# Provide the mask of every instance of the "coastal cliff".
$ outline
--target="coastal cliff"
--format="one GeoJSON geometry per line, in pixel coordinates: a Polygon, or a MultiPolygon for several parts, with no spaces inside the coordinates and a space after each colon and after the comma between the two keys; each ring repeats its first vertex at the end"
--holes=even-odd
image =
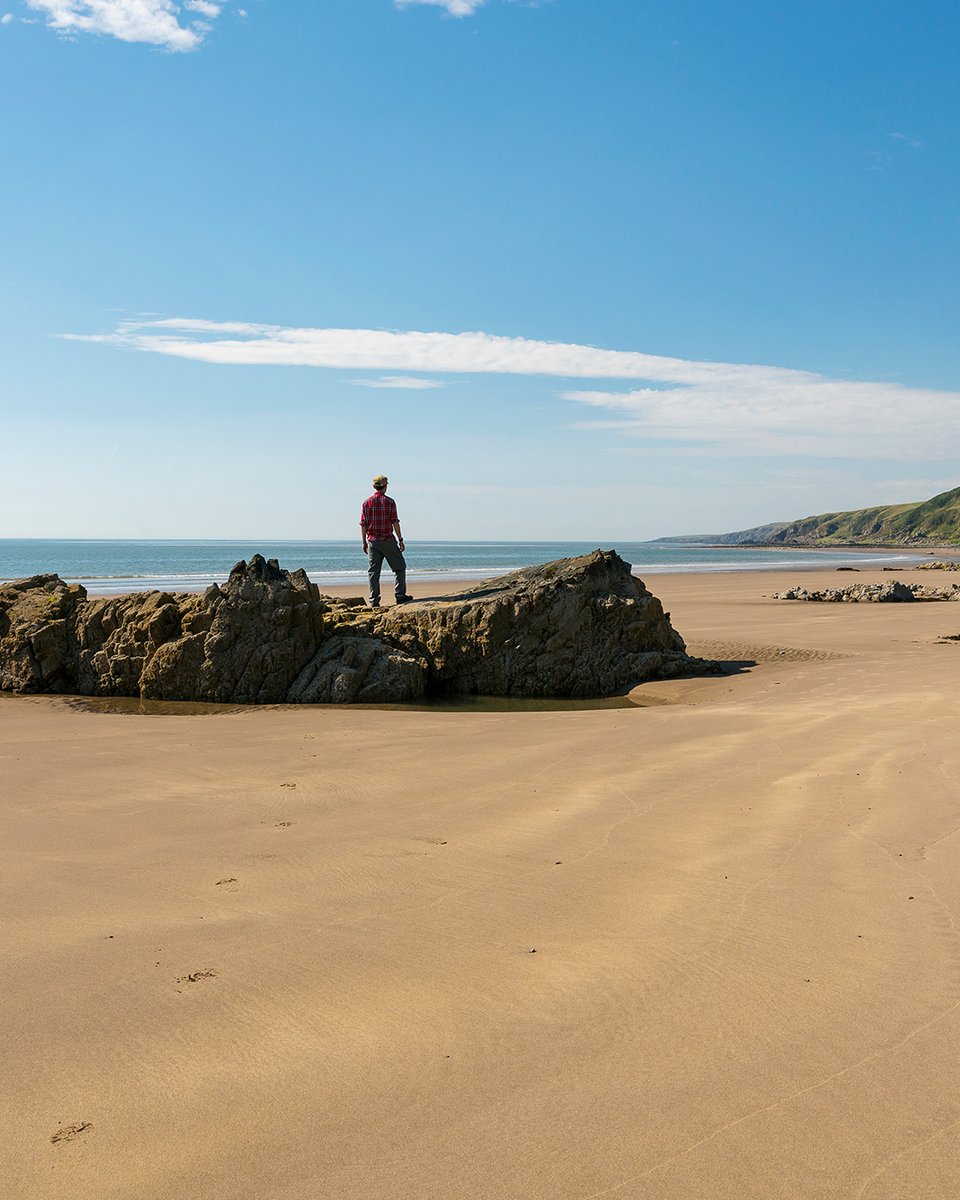
{"type": "Polygon", "coordinates": [[[919,503],[882,506],[858,510],[822,514],[788,522],[772,523],[726,534],[688,535],[657,540],[670,542],[705,543],[719,545],[838,547],[852,546],[943,547],[960,546],[960,488],[956,488],[919,503]]]}
{"type": "Polygon", "coordinates": [[[0,587],[0,689],[24,693],[51,693],[254,704],[409,702],[431,692],[526,696],[604,696],[648,679],[668,677],[697,668],[660,605],[615,552],[600,552],[517,571],[452,596],[384,610],[368,610],[360,600],[342,600],[322,595],[303,570],[289,572],[257,555],[236,565],[226,583],[199,594],[152,592],[116,598],[89,599],[84,589],[52,575],[37,576],[0,587]]]}

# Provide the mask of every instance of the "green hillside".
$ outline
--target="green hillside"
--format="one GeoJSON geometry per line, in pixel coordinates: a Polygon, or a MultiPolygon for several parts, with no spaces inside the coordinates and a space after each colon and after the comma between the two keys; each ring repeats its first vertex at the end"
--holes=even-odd
{"type": "Polygon", "coordinates": [[[823,546],[856,545],[938,546],[960,545],[960,488],[955,488],[924,502],[876,507],[848,512],[828,513],[783,523],[769,524],[733,533],[661,540],[701,541],[717,544],[787,545],[823,546]]]}

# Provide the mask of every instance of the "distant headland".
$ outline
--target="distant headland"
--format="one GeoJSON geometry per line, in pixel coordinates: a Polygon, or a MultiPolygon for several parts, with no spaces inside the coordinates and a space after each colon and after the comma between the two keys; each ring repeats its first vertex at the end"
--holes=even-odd
{"type": "Polygon", "coordinates": [[[785,522],[771,523],[731,533],[687,535],[655,539],[659,542],[686,543],[703,543],[715,545],[807,547],[920,547],[939,548],[960,547],[960,486],[923,502],[882,506],[844,512],[828,513],[785,522]]]}

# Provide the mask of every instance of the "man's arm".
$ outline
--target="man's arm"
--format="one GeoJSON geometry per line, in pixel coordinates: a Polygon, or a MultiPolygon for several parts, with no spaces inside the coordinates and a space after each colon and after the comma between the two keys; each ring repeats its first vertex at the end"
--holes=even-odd
{"type": "Polygon", "coordinates": [[[399,548],[403,552],[405,548],[405,545],[400,526],[399,518],[393,521],[393,529],[397,537],[399,548]]]}
{"type": "Polygon", "coordinates": [[[366,507],[362,506],[360,522],[362,551],[366,554],[368,550],[368,544],[366,518],[366,507]]]}

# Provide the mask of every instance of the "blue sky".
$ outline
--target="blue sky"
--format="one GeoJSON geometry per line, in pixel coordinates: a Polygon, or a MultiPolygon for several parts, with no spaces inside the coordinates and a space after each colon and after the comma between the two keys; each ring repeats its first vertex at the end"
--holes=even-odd
{"type": "Polygon", "coordinates": [[[0,0],[0,259],[0,404],[5,450],[0,478],[0,536],[351,537],[371,473],[388,472],[412,549],[417,538],[579,538],[601,542],[743,527],[838,508],[922,498],[959,484],[960,366],[956,265],[960,258],[960,125],[956,64],[960,11],[953,2],[711,2],[700,0],[263,0],[0,0]]]}

